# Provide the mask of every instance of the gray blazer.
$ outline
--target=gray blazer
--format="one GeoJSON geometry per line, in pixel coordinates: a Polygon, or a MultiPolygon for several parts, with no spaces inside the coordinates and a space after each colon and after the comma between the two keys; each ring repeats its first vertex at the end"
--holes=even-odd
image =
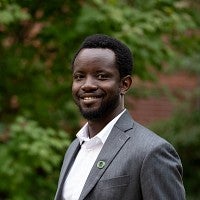
{"type": "MultiPolygon", "coordinates": [[[[181,200],[185,199],[185,192],[182,180],[182,166],[178,155],[173,147],[166,141],[157,135],[133,120],[127,111],[119,118],[119,119],[114,126],[103,147],[87,179],[81,194],[79,200],[157,200],[181,200]],[[104,161],[106,165],[102,168],[98,168],[97,165],[98,161],[104,161]]],[[[63,163],[58,184],[56,195],[54,200],[61,200],[63,185],[70,168],[80,148],[79,142],[76,138],[67,150],[63,163]]]]}

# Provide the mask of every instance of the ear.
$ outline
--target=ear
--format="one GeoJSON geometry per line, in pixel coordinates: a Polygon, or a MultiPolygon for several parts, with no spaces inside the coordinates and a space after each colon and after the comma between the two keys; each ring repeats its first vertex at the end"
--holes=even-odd
{"type": "Polygon", "coordinates": [[[132,83],[132,77],[129,75],[126,76],[121,79],[121,89],[120,87],[121,91],[120,93],[121,95],[125,95],[125,94],[129,89],[132,83]]]}

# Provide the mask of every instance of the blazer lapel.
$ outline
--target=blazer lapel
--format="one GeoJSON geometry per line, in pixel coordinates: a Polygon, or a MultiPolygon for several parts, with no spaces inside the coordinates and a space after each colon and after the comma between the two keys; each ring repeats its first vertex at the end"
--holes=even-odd
{"type": "Polygon", "coordinates": [[[125,134],[126,131],[132,128],[133,128],[133,122],[129,115],[127,111],[126,111],[120,118],[113,128],[106,141],[99,155],[96,160],[92,169],[87,179],[81,194],[79,200],[83,200],[87,195],[93,188],[101,177],[107,168],[120,150],[126,142],[130,137],[128,134],[125,134]],[[97,166],[97,165],[99,161],[102,161],[106,164],[102,167],[97,166]]]}
{"type": "Polygon", "coordinates": [[[62,199],[62,191],[65,180],[68,173],[75,159],[77,154],[80,149],[80,144],[78,140],[76,139],[72,145],[70,147],[67,152],[67,155],[64,157],[67,159],[64,159],[63,164],[61,171],[58,185],[58,189],[55,197],[55,200],[59,200],[62,199]]]}

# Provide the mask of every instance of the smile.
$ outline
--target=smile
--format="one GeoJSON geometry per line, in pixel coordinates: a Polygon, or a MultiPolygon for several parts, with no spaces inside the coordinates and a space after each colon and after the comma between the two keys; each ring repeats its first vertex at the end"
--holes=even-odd
{"type": "Polygon", "coordinates": [[[83,100],[88,100],[97,99],[99,97],[84,97],[83,100]]]}

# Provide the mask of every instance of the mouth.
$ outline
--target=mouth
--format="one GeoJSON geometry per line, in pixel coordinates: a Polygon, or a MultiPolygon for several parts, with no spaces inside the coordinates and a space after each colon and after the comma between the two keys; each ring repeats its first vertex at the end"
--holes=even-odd
{"type": "Polygon", "coordinates": [[[87,101],[88,100],[96,99],[100,97],[96,97],[92,96],[93,97],[83,97],[82,99],[87,101]]]}
{"type": "Polygon", "coordinates": [[[100,96],[82,96],[80,99],[82,100],[84,104],[93,104],[98,102],[101,98],[100,96]]]}

